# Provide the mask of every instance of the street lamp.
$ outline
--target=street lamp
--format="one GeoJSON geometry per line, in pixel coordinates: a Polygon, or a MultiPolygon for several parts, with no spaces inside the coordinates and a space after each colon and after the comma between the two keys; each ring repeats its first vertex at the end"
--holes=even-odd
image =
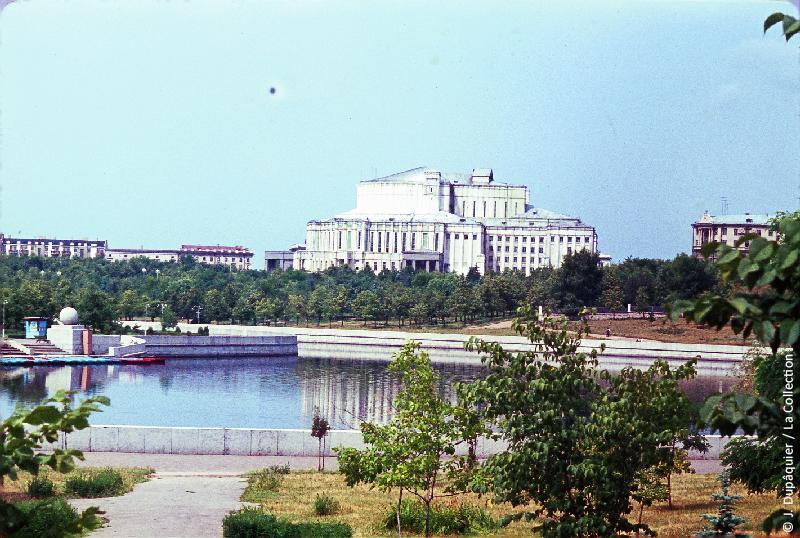
{"type": "Polygon", "coordinates": [[[198,305],[194,308],[197,314],[197,322],[199,325],[200,321],[200,313],[202,310],[203,309],[202,306],[198,305]]]}
{"type": "Polygon", "coordinates": [[[6,305],[8,304],[8,300],[3,300],[2,307],[2,338],[3,342],[5,340],[6,316],[6,305]]]}
{"type": "Polygon", "coordinates": [[[156,269],[155,272],[158,279],[159,276],[161,271],[159,270],[161,269],[156,269]]]}

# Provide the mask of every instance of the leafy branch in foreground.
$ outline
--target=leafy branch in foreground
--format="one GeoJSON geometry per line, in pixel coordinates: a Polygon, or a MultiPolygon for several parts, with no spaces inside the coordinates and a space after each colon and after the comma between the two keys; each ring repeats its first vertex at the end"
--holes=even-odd
{"type": "Polygon", "coordinates": [[[782,22],[782,31],[787,42],[795,35],[797,35],[800,30],[800,21],[794,17],[781,12],[777,12],[770,15],[764,22],[764,30],[765,34],[772,26],[782,22]]]}
{"type": "MultiPolygon", "coordinates": [[[[709,398],[701,411],[701,419],[723,435],[730,436],[740,429],[747,434],[756,434],[757,441],[736,441],[723,457],[740,469],[747,465],[746,459],[760,456],[774,462],[798,453],[796,424],[800,424],[800,406],[793,404],[800,401],[800,364],[798,360],[800,356],[800,212],[778,216],[773,224],[780,240],[770,241],[755,235],[741,237],[735,248],[711,242],[704,247],[704,255],[716,254],[716,263],[723,281],[731,291],[727,294],[706,294],[695,300],[675,302],[671,314],[674,318],[682,312],[687,320],[720,328],[729,325],[736,332],[746,337],[753,333],[771,352],[758,367],[758,394],[735,393],[719,394],[709,398]],[[736,249],[749,241],[749,252],[745,256],[736,249]]],[[[777,488],[778,495],[794,496],[795,491],[785,492],[779,473],[759,472],[759,478],[737,471],[734,478],[742,478],[752,491],[759,491],[770,485],[777,488]]],[[[800,512],[777,510],[764,521],[763,527],[766,532],[779,529],[785,524],[799,528],[800,512]]],[[[752,460],[750,471],[761,468],[758,460],[752,460]]]]}
{"type": "MultiPolygon", "coordinates": [[[[110,405],[109,399],[103,396],[95,396],[83,401],[76,407],[72,407],[72,392],[59,391],[54,395],[31,409],[18,408],[6,419],[0,423],[0,487],[6,479],[17,480],[19,471],[25,471],[36,477],[43,466],[64,473],[74,469],[74,459],[84,460],[82,452],[72,449],[54,449],[48,453],[39,452],[45,444],[58,442],[60,432],[66,434],[89,427],[88,417],[93,413],[101,411],[101,405],[110,405]]],[[[13,504],[0,499],[0,535],[12,534],[23,528],[33,515],[30,511],[23,511],[13,504]]],[[[76,535],[99,526],[98,508],[92,507],[84,511],[79,518],[63,529],[53,529],[56,535],[67,536],[76,535]]]]}

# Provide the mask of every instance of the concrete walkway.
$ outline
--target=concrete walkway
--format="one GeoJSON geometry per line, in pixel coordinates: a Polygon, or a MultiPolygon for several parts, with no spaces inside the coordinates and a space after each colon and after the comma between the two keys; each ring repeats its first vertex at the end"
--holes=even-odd
{"type": "MultiPolygon", "coordinates": [[[[243,506],[239,499],[246,485],[245,473],[273,465],[289,464],[292,469],[317,469],[317,457],[183,455],[157,454],[86,452],[86,461],[78,462],[80,466],[105,467],[150,467],[156,471],[147,483],[137,484],[132,492],[120,497],[93,499],[74,499],[69,502],[79,510],[98,505],[109,521],[106,526],[92,533],[90,537],[159,538],[184,538],[222,536],[221,522],[226,514],[243,506]]],[[[326,469],[336,470],[336,458],[326,458],[326,469]]]]}
{"type": "Polygon", "coordinates": [[[227,513],[240,507],[239,498],[246,484],[245,478],[237,476],[186,475],[176,474],[163,475],[157,474],[147,482],[136,485],[133,491],[125,496],[99,499],[76,499],[69,502],[78,509],[98,505],[110,522],[90,535],[93,537],[159,538],[188,537],[216,537],[222,535],[221,523],[227,513]]]}

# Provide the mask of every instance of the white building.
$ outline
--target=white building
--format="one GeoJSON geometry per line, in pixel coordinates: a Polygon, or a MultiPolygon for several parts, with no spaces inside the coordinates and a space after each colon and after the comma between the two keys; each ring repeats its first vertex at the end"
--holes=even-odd
{"type": "Polygon", "coordinates": [[[198,262],[213,265],[224,265],[236,270],[247,270],[251,268],[251,259],[253,255],[249,249],[241,246],[226,246],[214,245],[210,246],[200,245],[182,245],[180,249],[106,249],[105,258],[110,261],[119,261],[142,257],[162,262],[177,262],[181,256],[190,255],[198,262]]]}
{"type": "Polygon", "coordinates": [[[102,258],[107,248],[107,241],[103,240],[71,239],[58,239],[40,237],[36,238],[28,238],[8,237],[0,233],[0,255],[78,258],[102,258]]]}
{"type": "MultiPolygon", "coordinates": [[[[695,257],[702,257],[702,249],[708,242],[717,242],[734,248],[738,240],[743,236],[750,234],[755,234],[769,240],[777,240],[777,232],[772,226],[771,221],[777,215],[763,214],[752,214],[710,215],[706,210],[702,217],[692,225],[693,231],[693,237],[692,252],[695,257]]],[[[749,251],[749,240],[736,247],[746,256],[749,251]]],[[[714,260],[716,256],[712,254],[709,259],[714,260]]]]}
{"type": "MultiPolygon", "coordinates": [[[[488,271],[518,270],[527,273],[538,267],[558,267],[567,254],[581,250],[597,252],[597,238],[594,228],[583,223],[579,219],[530,206],[528,187],[496,182],[491,169],[476,169],[470,174],[445,173],[425,168],[417,168],[402,173],[360,182],[358,186],[356,208],[326,220],[314,220],[307,224],[305,248],[294,248],[292,254],[292,267],[318,272],[332,266],[349,266],[357,270],[368,267],[377,272],[385,269],[399,270],[405,267],[430,271],[466,273],[474,266],[481,273],[488,271]]],[[[266,267],[279,267],[287,252],[272,252],[265,257],[266,267]]]]}

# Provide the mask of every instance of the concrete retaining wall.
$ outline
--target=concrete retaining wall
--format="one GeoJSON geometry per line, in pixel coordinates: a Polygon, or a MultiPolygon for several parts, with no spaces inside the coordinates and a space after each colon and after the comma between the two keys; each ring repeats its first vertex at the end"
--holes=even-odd
{"type": "MultiPolygon", "coordinates": [[[[459,334],[415,333],[392,331],[327,329],[322,328],[281,327],[225,325],[208,325],[211,335],[257,336],[262,335],[296,335],[298,355],[302,357],[388,361],[403,343],[411,339],[418,341],[434,362],[447,362],[480,364],[478,353],[466,351],[463,346],[469,336],[459,334]]],[[[656,359],[666,360],[673,366],[678,366],[693,358],[699,357],[697,369],[700,375],[724,375],[742,360],[747,348],[742,346],[683,344],[648,341],[583,339],[581,350],[588,351],[605,343],[606,349],[600,356],[600,366],[613,371],[629,366],[646,368],[656,359]]],[[[501,343],[506,350],[514,352],[531,350],[533,346],[524,338],[513,336],[481,336],[486,340],[501,343]]],[[[200,327],[206,325],[180,324],[181,330],[195,331],[200,327]]],[[[149,326],[149,322],[137,322],[138,325],[149,326]]]]}
{"type": "MultiPolygon", "coordinates": [[[[317,456],[318,441],[310,435],[310,430],[296,429],[265,429],[160,427],[106,425],[97,425],[63,436],[51,447],[70,448],[90,452],[124,452],[170,454],[309,456],[317,456]]],[[[332,449],[340,446],[358,448],[364,448],[361,432],[357,430],[332,430],[327,437],[325,455],[331,456],[335,455],[332,449]]],[[[717,459],[730,439],[710,434],[707,438],[711,446],[708,454],[690,453],[690,459],[717,459]]],[[[477,456],[483,458],[505,450],[506,443],[480,438],[477,447],[477,456]]],[[[464,454],[467,447],[460,447],[459,454],[464,454]]]]}
{"type": "Polygon", "coordinates": [[[200,357],[297,355],[297,338],[290,335],[260,335],[244,337],[219,335],[209,336],[193,336],[139,335],[133,337],[126,335],[94,335],[93,340],[93,353],[98,355],[113,354],[148,354],[165,357],[200,357]]]}

